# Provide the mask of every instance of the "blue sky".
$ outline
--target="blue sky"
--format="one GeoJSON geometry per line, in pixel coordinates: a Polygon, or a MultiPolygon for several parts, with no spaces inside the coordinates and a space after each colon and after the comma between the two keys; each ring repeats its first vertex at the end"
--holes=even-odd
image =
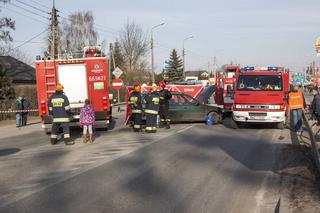
{"type": "MultiPolygon", "coordinates": [[[[93,11],[99,28],[104,28],[103,32],[99,30],[101,40],[106,39],[109,43],[115,40],[119,31],[128,19],[132,20],[141,25],[149,36],[151,27],[165,21],[167,23],[154,31],[155,41],[155,58],[157,69],[161,69],[164,61],[168,58],[171,49],[176,48],[181,53],[183,39],[193,34],[194,38],[186,41],[185,46],[187,50],[186,61],[186,69],[207,69],[209,61],[212,65],[214,56],[216,56],[219,65],[232,61],[244,65],[259,65],[264,66],[271,65],[288,66],[294,71],[300,71],[313,60],[320,62],[315,56],[314,44],[316,39],[320,34],[320,19],[319,15],[320,5],[320,0],[195,0],[163,0],[159,1],[153,0],[132,0],[104,1],[92,0],[88,1],[82,0],[56,0],[57,8],[61,11],[63,16],[75,11],[89,10],[93,11]]],[[[7,5],[2,10],[2,15],[8,15],[16,20],[16,30],[13,34],[15,46],[44,30],[48,21],[33,14],[28,13],[12,5],[7,5]],[[14,12],[12,10],[18,11],[36,19],[28,18],[14,12]]],[[[45,47],[44,42],[44,36],[33,40],[37,42],[23,46],[23,50],[32,55],[38,55],[45,47]]],[[[20,0],[45,10],[40,4],[50,7],[52,0],[20,0]]],[[[15,0],[11,0],[14,4],[26,7],[15,0]]]]}

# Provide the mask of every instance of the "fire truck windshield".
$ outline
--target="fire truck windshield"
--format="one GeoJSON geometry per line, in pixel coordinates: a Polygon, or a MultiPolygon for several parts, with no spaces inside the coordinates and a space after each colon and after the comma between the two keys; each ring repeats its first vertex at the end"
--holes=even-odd
{"type": "Polygon", "coordinates": [[[237,90],[244,91],[282,91],[283,87],[282,82],[282,76],[278,75],[240,75],[238,79],[237,86],[237,90]]]}

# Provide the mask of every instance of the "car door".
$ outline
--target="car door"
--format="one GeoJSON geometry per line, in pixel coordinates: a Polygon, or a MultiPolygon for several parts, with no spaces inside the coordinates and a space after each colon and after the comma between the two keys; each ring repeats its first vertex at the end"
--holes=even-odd
{"type": "Polygon", "coordinates": [[[204,121],[206,111],[205,106],[206,105],[201,104],[195,99],[185,94],[181,94],[181,104],[183,107],[182,113],[183,111],[183,117],[184,121],[204,121]]]}
{"type": "Polygon", "coordinates": [[[182,111],[181,113],[182,107],[180,103],[180,96],[177,94],[172,94],[172,97],[169,102],[169,116],[171,120],[171,122],[181,122],[182,120],[182,111]]]}

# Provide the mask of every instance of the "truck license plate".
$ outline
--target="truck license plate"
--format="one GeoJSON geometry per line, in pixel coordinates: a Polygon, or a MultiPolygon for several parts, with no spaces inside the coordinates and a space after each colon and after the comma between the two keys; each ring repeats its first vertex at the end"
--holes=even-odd
{"type": "Polygon", "coordinates": [[[266,118],[263,116],[250,116],[250,119],[253,120],[263,120],[266,118]]]}

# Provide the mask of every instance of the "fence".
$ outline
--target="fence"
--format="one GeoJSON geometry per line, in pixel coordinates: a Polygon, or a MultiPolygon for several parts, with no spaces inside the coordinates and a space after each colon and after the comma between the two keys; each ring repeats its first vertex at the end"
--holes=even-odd
{"type": "Polygon", "coordinates": [[[313,119],[313,117],[311,113],[309,111],[306,116],[306,114],[307,113],[303,113],[303,120],[305,125],[306,125],[308,133],[310,138],[312,151],[314,160],[316,164],[316,166],[319,172],[320,172],[320,158],[318,146],[317,142],[318,130],[316,133],[314,132],[312,127],[317,126],[318,126],[318,121],[313,119]],[[307,115],[309,115],[309,119],[307,116],[307,115]]]}

